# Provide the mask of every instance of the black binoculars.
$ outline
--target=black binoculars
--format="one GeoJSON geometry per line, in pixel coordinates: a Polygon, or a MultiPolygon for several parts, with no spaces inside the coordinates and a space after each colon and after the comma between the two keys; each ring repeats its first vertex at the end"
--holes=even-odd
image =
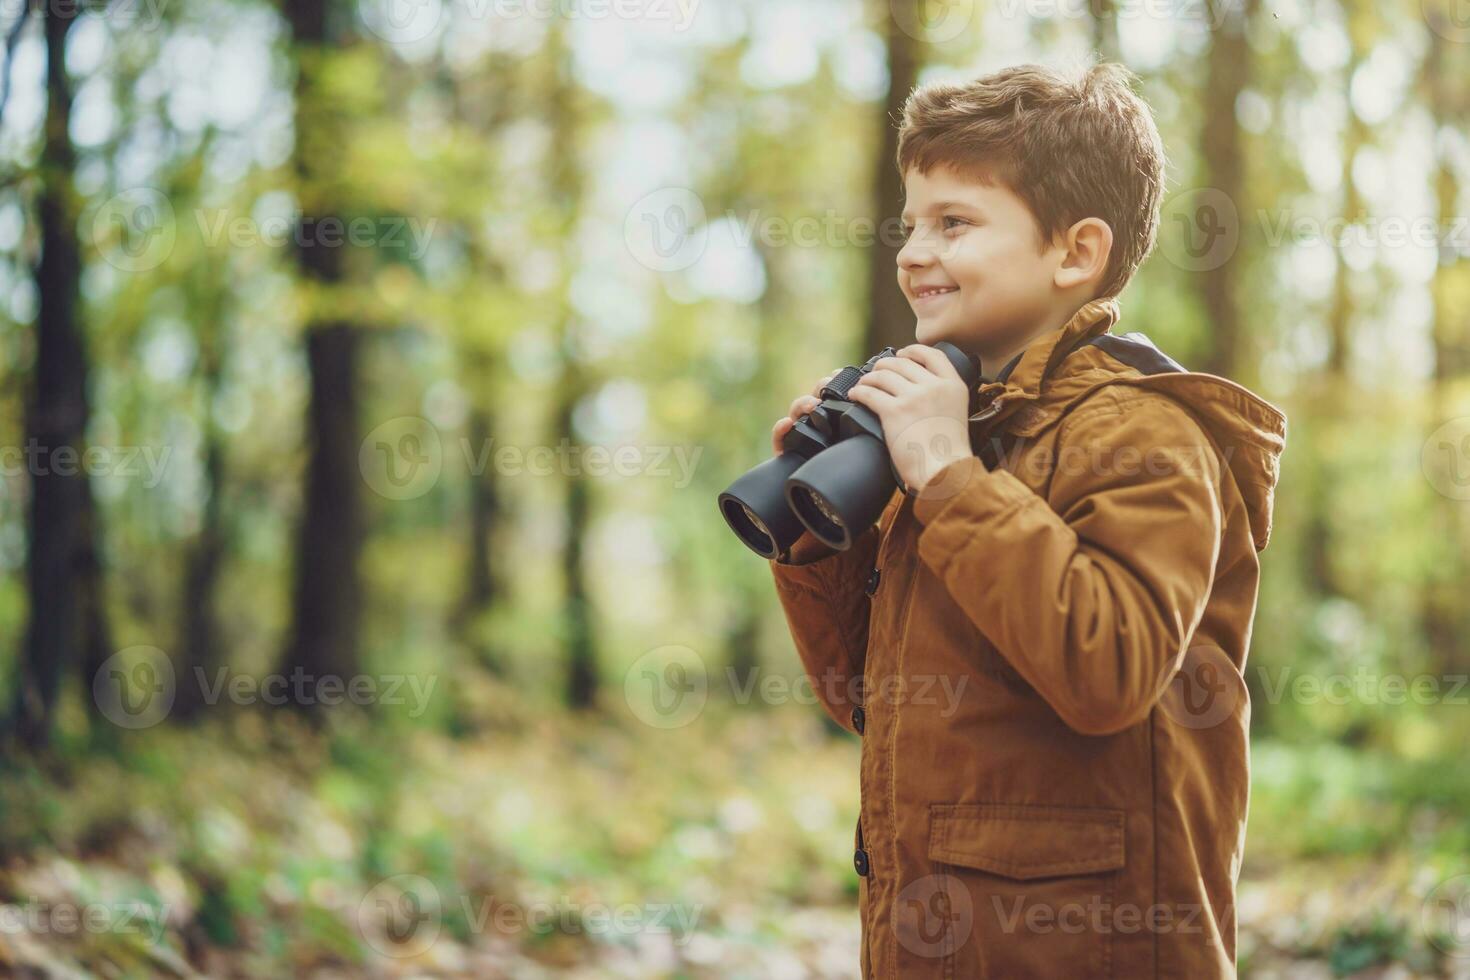
{"type": "MultiPolygon", "coordinates": [[[[904,485],[891,462],[878,417],[870,410],[847,399],[848,393],[881,358],[895,356],[894,348],[888,346],[860,366],[843,367],[819,392],[820,404],[797,421],[782,440],[783,452],[748,471],[718,496],[720,510],[732,530],[753,551],[769,560],[783,556],[805,529],[830,548],[843,552],[878,519],[895,489],[904,485]]],[[[941,342],[933,345],[948,358],[968,387],[973,387],[980,374],[977,362],[950,343],[941,342]]]]}

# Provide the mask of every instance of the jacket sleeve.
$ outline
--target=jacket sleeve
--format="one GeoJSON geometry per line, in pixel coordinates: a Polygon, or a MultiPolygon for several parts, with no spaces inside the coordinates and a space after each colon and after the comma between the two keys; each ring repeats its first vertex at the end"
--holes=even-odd
{"type": "Polygon", "coordinates": [[[876,559],[880,534],[876,526],[865,531],[845,553],[831,550],[806,531],[791,548],[788,562],[770,561],[777,591],[796,648],[814,692],[828,714],[843,728],[853,733],[852,709],[862,703],[859,688],[865,664],[870,602],[864,586],[876,559]]]}
{"type": "Polygon", "coordinates": [[[1062,422],[1046,500],[1008,471],[988,471],[977,457],[952,462],[921,491],[914,512],[924,526],[918,545],[920,558],[937,574],[966,614],[1070,728],[1084,734],[1112,734],[1144,721],[1166,689],[1203,614],[1212,586],[1223,526],[1219,462],[1212,444],[1186,410],[1162,395],[1117,384],[1095,394],[1062,422]]]}

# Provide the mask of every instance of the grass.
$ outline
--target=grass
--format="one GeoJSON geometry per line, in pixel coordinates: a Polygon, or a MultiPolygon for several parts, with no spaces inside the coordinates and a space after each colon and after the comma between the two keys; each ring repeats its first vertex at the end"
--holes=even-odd
{"type": "MultiPolygon", "coordinates": [[[[857,801],[857,742],[829,736],[813,708],[737,709],[713,702],[693,724],[667,731],[604,716],[577,719],[529,710],[487,680],[472,695],[496,723],[464,727],[460,736],[348,714],[320,732],[287,715],[240,712],[192,729],[159,728],[121,735],[115,751],[47,769],[14,765],[0,787],[0,903],[23,927],[0,930],[0,968],[40,967],[62,977],[242,976],[613,976],[646,977],[777,976],[852,977],[858,940],[850,846],[857,801]],[[64,929],[67,910],[94,925],[64,929]]],[[[1259,741],[1255,747],[1251,826],[1240,896],[1240,965],[1247,976],[1448,975],[1466,950],[1425,920],[1426,895],[1465,868],[1470,773],[1429,759],[1412,762],[1324,745],[1305,747],[1259,741]]]]}

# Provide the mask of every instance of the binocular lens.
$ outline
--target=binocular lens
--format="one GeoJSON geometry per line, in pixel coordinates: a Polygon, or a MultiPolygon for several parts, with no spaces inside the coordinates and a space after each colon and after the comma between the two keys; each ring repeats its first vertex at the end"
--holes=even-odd
{"type": "Polygon", "coordinates": [[[727,522],[740,538],[755,552],[768,556],[774,554],[774,544],[771,536],[756,514],[741,502],[732,498],[726,498],[722,503],[722,509],[727,522]]]}
{"type": "Polygon", "coordinates": [[[796,453],[787,452],[769,459],[754,468],[732,484],[718,499],[721,513],[735,534],[753,551],[765,558],[774,559],[787,550],[801,535],[804,529],[787,502],[784,489],[787,478],[806,462],[796,453]]]}
{"type": "Polygon", "coordinates": [[[844,542],[847,537],[843,520],[820,494],[805,486],[793,485],[789,491],[789,500],[799,519],[818,539],[832,546],[834,542],[844,542]]]}

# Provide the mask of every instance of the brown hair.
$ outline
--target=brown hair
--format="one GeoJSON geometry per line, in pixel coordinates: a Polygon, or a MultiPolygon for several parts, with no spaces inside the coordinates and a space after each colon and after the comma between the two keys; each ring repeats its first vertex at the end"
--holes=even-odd
{"type": "Polygon", "coordinates": [[[1130,88],[1136,77],[1121,65],[1101,62],[1073,78],[1035,64],[1008,68],[963,84],[939,83],[918,88],[906,99],[898,142],[897,162],[901,176],[913,168],[926,175],[935,166],[947,166],[984,181],[998,180],[1023,200],[1037,220],[1045,244],[1084,217],[1099,217],[1111,227],[1115,238],[1099,295],[1115,296],[1122,290],[1155,243],[1164,177],[1164,150],[1149,108],[1130,88]]]}

